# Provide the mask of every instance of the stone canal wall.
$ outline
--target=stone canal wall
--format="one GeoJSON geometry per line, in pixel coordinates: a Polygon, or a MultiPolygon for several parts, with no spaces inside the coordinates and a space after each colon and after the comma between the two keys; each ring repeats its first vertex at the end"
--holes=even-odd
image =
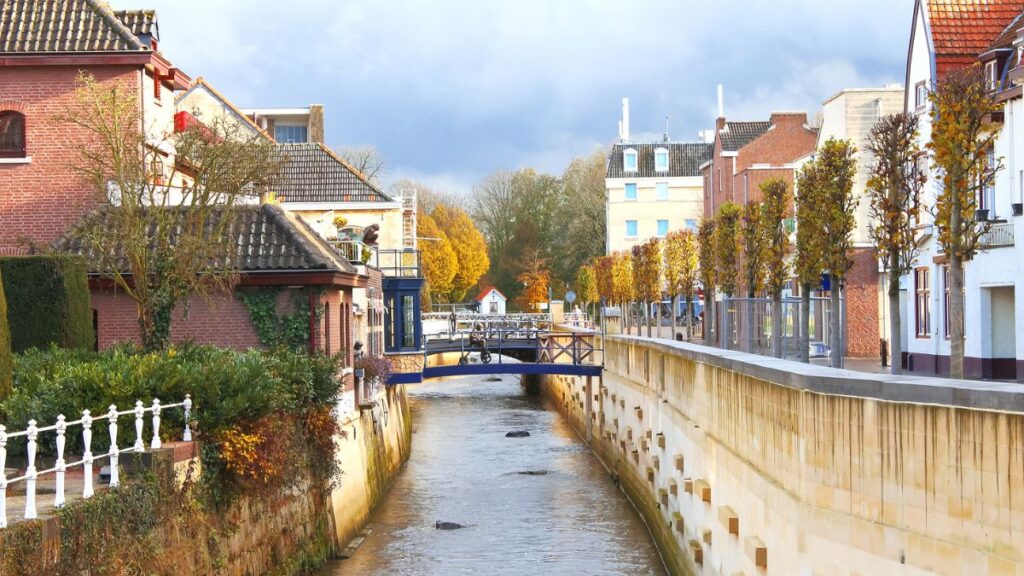
{"type": "Polygon", "coordinates": [[[859,374],[668,341],[649,341],[627,336],[609,336],[605,342],[606,372],[587,386],[587,378],[548,377],[541,387],[558,405],[599,456],[646,519],[671,572],[679,574],[734,575],[925,575],[1024,575],[1024,386],[859,374]]]}
{"type": "Polygon", "coordinates": [[[341,424],[346,437],[340,440],[337,453],[343,473],[340,483],[334,490],[332,496],[336,540],[341,546],[340,550],[353,541],[369,520],[371,514],[389,489],[395,477],[409,458],[411,447],[412,425],[405,385],[389,386],[373,403],[372,407],[358,410],[341,424]]]}

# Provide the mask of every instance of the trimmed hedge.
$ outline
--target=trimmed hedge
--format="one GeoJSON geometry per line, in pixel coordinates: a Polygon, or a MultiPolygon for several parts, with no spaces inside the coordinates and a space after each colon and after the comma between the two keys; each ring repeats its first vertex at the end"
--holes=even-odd
{"type": "Polygon", "coordinates": [[[0,274],[0,400],[7,398],[10,395],[12,387],[12,362],[11,339],[7,321],[7,309],[2,274],[0,274]]]}
{"type": "Polygon", "coordinates": [[[34,348],[46,349],[53,344],[63,348],[90,350],[95,346],[86,264],[82,258],[63,255],[43,255],[0,258],[0,269],[8,305],[7,318],[10,332],[11,348],[15,353],[34,348]]]}

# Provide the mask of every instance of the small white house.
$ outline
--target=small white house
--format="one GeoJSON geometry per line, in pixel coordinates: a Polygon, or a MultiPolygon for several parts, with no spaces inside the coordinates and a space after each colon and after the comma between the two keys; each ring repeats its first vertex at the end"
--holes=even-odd
{"type": "Polygon", "coordinates": [[[505,314],[506,308],[507,297],[495,287],[491,286],[484,288],[475,299],[477,303],[477,311],[482,314],[505,314]]]}

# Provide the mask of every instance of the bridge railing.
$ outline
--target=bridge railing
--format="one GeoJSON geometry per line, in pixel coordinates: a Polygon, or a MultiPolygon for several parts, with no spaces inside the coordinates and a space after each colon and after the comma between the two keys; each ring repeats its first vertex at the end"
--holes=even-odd
{"type": "Polygon", "coordinates": [[[491,355],[498,354],[498,363],[502,363],[502,356],[513,356],[526,350],[533,351],[534,362],[549,364],[565,363],[576,365],[603,365],[603,350],[598,344],[597,333],[591,330],[579,331],[555,331],[533,327],[513,328],[493,328],[489,330],[471,330],[443,331],[423,335],[428,342],[425,353],[429,355],[432,351],[455,352],[460,353],[460,363],[467,361],[470,353],[480,353],[483,363],[489,363],[491,355]],[[436,346],[430,346],[429,342],[433,342],[436,346]]]}
{"type": "Polygon", "coordinates": [[[159,449],[162,445],[160,436],[161,414],[164,410],[179,409],[183,411],[185,424],[182,439],[187,442],[193,440],[189,424],[192,411],[192,401],[188,394],[183,402],[163,405],[155,398],[150,406],[145,406],[141,400],[137,401],[133,409],[119,411],[115,405],[111,405],[103,415],[93,417],[90,410],[83,410],[81,418],[68,422],[63,414],[59,415],[55,424],[40,427],[34,419],[29,421],[26,429],[15,432],[7,432],[5,426],[0,426],[0,529],[8,526],[6,505],[9,488],[20,483],[25,485],[25,500],[24,519],[34,519],[38,517],[37,504],[37,482],[40,477],[51,474],[55,476],[54,507],[59,508],[66,504],[65,478],[68,470],[81,467],[83,471],[82,498],[87,499],[94,495],[93,476],[94,461],[109,458],[110,472],[109,486],[114,487],[119,485],[119,455],[128,452],[140,453],[146,451],[146,443],[143,435],[146,417],[150,416],[152,437],[149,443],[149,449],[159,449]],[[24,473],[12,478],[6,478],[7,444],[11,439],[26,438],[26,467],[24,473]],[[54,445],[56,458],[53,466],[43,470],[37,470],[37,454],[42,436],[51,434],[54,445]],[[118,421],[120,417],[134,415],[135,441],[131,447],[122,448],[117,445],[118,421]],[[79,427],[84,449],[81,458],[70,463],[65,460],[65,447],[69,429],[79,427]],[[107,420],[107,431],[109,435],[109,448],[106,452],[94,454],[92,450],[93,425],[107,420]]]}

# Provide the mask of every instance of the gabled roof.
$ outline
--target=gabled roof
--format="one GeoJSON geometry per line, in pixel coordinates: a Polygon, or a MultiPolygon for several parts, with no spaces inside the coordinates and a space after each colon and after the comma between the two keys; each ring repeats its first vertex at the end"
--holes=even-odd
{"type": "Polygon", "coordinates": [[[940,78],[950,71],[973,63],[1024,9],[1024,0],[918,0],[925,3],[936,64],[936,73],[940,78]]]}
{"type": "Polygon", "coordinates": [[[275,192],[283,203],[347,203],[351,202],[382,203],[395,202],[392,198],[383,192],[362,174],[322,143],[289,143],[278,145],[278,152],[287,159],[282,168],[281,183],[276,186],[275,192]]]}
{"type": "Polygon", "coordinates": [[[656,178],[700,176],[699,166],[710,159],[713,150],[711,144],[701,143],[663,142],[662,143],[638,144],[622,143],[613,145],[609,158],[606,173],[606,178],[656,178]],[[655,151],[660,148],[669,150],[669,170],[665,172],[655,171],[655,151]],[[624,171],[624,152],[629,149],[636,150],[638,155],[638,171],[624,171]]]}
{"type": "MultiPolygon", "coordinates": [[[[150,49],[124,24],[106,3],[99,0],[4,0],[0,5],[0,53],[10,54],[110,52],[136,52],[150,49]]],[[[142,28],[155,25],[155,12],[148,26],[132,16],[132,26],[142,28]]]]}
{"type": "Polygon", "coordinates": [[[507,301],[509,299],[501,291],[494,286],[487,286],[475,297],[475,301],[482,302],[492,291],[497,293],[501,296],[503,300],[507,301]]]}
{"type": "Polygon", "coordinates": [[[186,90],[175,97],[175,103],[180,112],[182,103],[188,96],[198,90],[203,90],[220,103],[225,109],[229,113],[233,116],[241,123],[249,127],[268,140],[273,142],[274,138],[254,122],[249,116],[245,114],[220,92],[201,76],[194,80],[191,86],[186,90]]]}
{"type": "Polygon", "coordinates": [[[723,152],[734,152],[739,150],[754,140],[767,132],[771,127],[771,121],[753,121],[751,122],[726,122],[725,128],[719,132],[723,152]]]}
{"type": "Polygon", "coordinates": [[[1000,35],[990,44],[986,52],[990,52],[996,50],[1011,49],[1017,38],[1017,34],[1024,26],[1024,11],[1010,22],[1000,35]]]}
{"type": "MultiPolygon", "coordinates": [[[[329,245],[302,219],[283,210],[280,206],[265,204],[232,207],[235,213],[229,228],[221,238],[210,240],[229,243],[228,266],[242,273],[292,271],[297,272],[328,271],[356,273],[351,264],[329,245]]],[[[97,274],[103,271],[96,269],[96,259],[81,237],[85,229],[103,226],[117,208],[110,206],[103,206],[86,215],[67,232],[55,245],[60,250],[81,255],[91,262],[90,271],[97,274]]],[[[128,270],[127,264],[123,262],[120,266],[123,272],[128,270]]],[[[174,208],[157,208],[167,210],[178,210],[174,208]]]]}

